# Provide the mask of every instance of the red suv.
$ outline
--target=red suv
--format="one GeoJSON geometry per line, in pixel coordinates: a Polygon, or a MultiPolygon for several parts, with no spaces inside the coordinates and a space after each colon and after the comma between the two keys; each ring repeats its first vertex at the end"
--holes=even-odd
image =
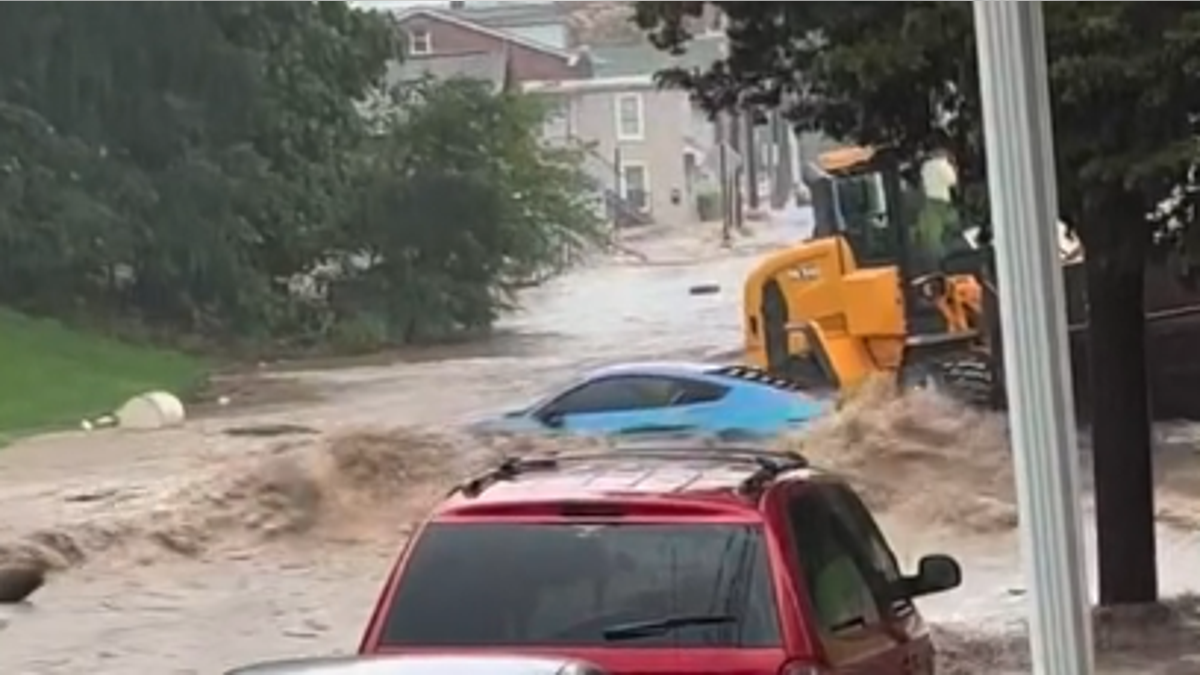
{"type": "Polygon", "coordinates": [[[415,534],[390,575],[359,648],[361,653],[480,652],[575,657],[617,674],[820,675],[824,674],[923,675],[934,673],[933,646],[913,599],[959,586],[962,576],[957,562],[946,556],[925,557],[916,576],[902,576],[893,553],[864,504],[844,481],[810,468],[803,457],[738,447],[701,448],[671,445],[601,453],[506,461],[493,470],[460,486],[415,534]]]}

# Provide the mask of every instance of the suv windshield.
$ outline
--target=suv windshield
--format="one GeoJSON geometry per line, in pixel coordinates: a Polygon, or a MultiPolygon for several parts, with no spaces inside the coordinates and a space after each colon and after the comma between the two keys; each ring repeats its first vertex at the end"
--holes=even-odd
{"type": "Polygon", "coordinates": [[[414,548],[385,619],[380,646],[528,646],[547,645],[647,647],[774,647],[781,642],[761,529],[748,524],[669,524],[471,523],[430,525],[414,548]]]}

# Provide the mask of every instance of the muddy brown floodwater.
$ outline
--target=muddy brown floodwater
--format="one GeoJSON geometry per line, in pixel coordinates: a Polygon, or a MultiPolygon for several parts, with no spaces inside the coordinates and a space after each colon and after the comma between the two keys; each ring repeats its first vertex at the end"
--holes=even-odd
{"type": "MultiPolygon", "coordinates": [[[[247,407],[238,400],[255,400],[243,381],[228,383],[235,399],[229,409],[174,431],[64,434],[25,441],[0,454],[0,559],[36,559],[56,572],[28,607],[0,609],[0,673],[16,675],[167,673],[215,674],[235,665],[262,659],[352,651],[390,562],[415,521],[457,474],[513,448],[534,451],[546,441],[472,439],[456,431],[459,421],[517,401],[592,366],[624,359],[719,358],[738,346],[740,281],[761,252],[799,235],[783,227],[762,225],[727,252],[709,227],[651,233],[626,242],[629,254],[601,262],[524,295],[524,309],[506,320],[495,340],[389,364],[254,374],[256,379],[284,377],[307,394],[293,403],[247,407]],[[689,296],[689,286],[720,283],[717,294],[689,296]]],[[[900,399],[872,390],[798,442],[820,463],[853,476],[878,511],[906,566],[931,550],[959,555],[967,574],[963,589],[925,603],[944,652],[942,673],[1028,673],[1020,625],[1024,602],[1013,530],[1015,517],[1004,420],[923,395],[900,399]]],[[[1176,424],[1160,429],[1163,583],[1169,594],[1182,595],[1200,583],[1189,570],[1200,569],[1194,530],[1200,521],[1200,469],[1192,427],[1176,424]]],[[[1109,673],[1200,672],[1186,651],[1199,642],[1194,603],[1184,599],[1152,615],[1101,620],[1102,661],[1109,673]]]]}

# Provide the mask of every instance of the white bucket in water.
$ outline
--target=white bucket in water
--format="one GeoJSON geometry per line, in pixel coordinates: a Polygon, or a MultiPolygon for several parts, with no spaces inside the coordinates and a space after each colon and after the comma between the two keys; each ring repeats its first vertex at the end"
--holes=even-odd
{"type": "Polygon", "coordinates": [[[139,395],[127,401],[115,414],[118,427],[133,429],[158,429],[183,425],[186,417],[183,403],[175,396],[165,391],[155,391],[139,395]]]}

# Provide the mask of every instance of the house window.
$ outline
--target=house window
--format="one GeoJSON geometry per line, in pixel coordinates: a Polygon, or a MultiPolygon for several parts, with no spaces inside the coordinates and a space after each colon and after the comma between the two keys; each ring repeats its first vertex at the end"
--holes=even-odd
{"type": "Polygon", "coordinates": [[[641,94],[621,94],[616,97],[617,135],[619,140],[640,140],[644,138],[643,100],[641,94]]]}
{"type": "Polygon", "coordinates": [[[423,28],[420,28],[409,31],[409,53],[412,55],[427,55],[432,53],[431,37],[429,31],[423,28]]]}
{"type": "Polygon", "coordinates": [[[621,195],[628,204],[641,211],[648,211],[650,202],[649,197],[649,178],[646,165],[640,163],[626,162],[621,165],[621,195]]]}

